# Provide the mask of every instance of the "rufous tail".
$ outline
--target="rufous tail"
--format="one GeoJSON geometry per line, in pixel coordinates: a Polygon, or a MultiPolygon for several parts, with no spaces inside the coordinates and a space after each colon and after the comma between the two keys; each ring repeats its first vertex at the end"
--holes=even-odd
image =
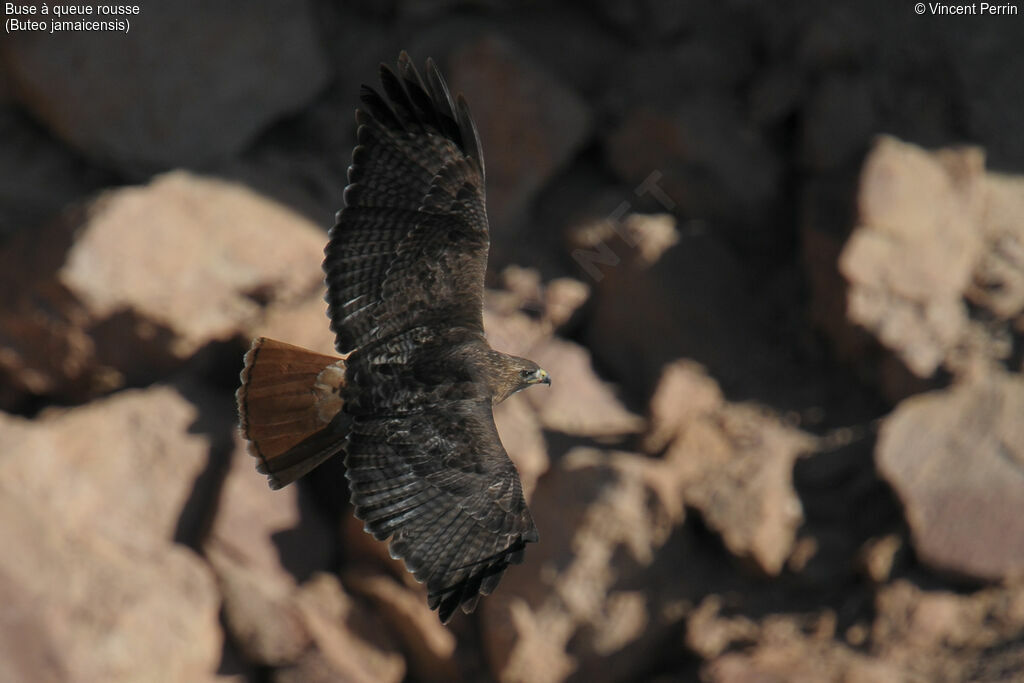
{"type": "Polygon", "coordinates": [[[345,361],[338,357],[325,355],[283,342],[261,337],[254,340],[244,359],[244,367],[240,375],[241,385],[236,393],[241,433],[248,441],[250,453],[259,459],[257,470],[267,475],[271,489],[278,489],[296,480],[342,450],[349,425],[348,416],[342,411],[343,403],[341,396],[345,375],[345,361]]]}

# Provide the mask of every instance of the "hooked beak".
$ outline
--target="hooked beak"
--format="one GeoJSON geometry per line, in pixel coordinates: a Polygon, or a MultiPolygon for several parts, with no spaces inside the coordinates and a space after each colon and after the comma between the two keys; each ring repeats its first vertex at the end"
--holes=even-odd
{"type": "Polygon", "coordinates": [[[547,371],[541,368],[532,373],[530,384],[537,384],[542,383],[551,386],[551,378],[547,371]]]}

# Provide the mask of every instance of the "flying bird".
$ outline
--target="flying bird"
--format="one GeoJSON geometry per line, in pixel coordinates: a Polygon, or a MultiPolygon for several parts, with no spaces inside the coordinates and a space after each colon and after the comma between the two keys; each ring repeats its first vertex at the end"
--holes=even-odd
{"type": "Polygon", "coordinates": [[[457,608],[472,613],[480,596],[493,592],[508,565],[522,562],[526,542],[537,542],[538,533],[524,499],[519,475],[501,443],[491,407],[530,385],[551,382],[548,373],[533,361],[492,350],[484,335],[482,313],[489,235],[485,204],[485,167],[478,133],[462,94],[453,99],[437,67],[428,59],[424,81],[405,52],[400,53],[396,70],[380,65],[381,93],[364,84],[356,117],[358,131],[343,202],[325,249],[328,316],[340,357],[324,355],[268,338],[256,339],[245,356],[237,398],[241,432],[273,490],[287,485],[342,452],[355,515],[378,541],[390,538],[389,550],[428,590],[428,604],[446,624],[457,608]]]}

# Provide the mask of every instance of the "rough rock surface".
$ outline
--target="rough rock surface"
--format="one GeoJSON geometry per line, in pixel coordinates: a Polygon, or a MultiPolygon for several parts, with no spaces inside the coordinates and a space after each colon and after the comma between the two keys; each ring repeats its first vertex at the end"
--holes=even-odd
{"type": "Polygon", "coordinates": [[[272,492],[263,476],[255,471],[255,459],[247,453],[236,434],[236,446],[231,456],[230,468],[220,491],[216,513],[203,550],[217,576],[223,598],[224,617],[229,633],[248,660],[264,665],[279,666],[295,662],[311,643],[312,637],[294,600],[298,582],[318,570],[328,569],[333,559],[335,545],[332,532],[316,514],[300,505],[300,490],[294,486],[272,492]]]}
{"type": "Polygon", "coordinates": [[[525,496],[528,502],[538,479],[549,468],[549,458],[540,420],[523,396],[521,400],[508,400],[495,407],[493,412],[496,426],[506,451],[518,470],[523,486],[525,496]]]}
{"type": "Polygon", "coordinates": [[[826,614],[819,618],[786,615],[772,616],[759,623],[742,617],[723,617],[718,614],[719,600],[712,598],[705,601],[689,620],[688,643],[711,660],[702,670],[702,679],[718,683],[743,683],[751,681],[791,681],[801,683],[820,681],[841,681],[849,683],[905,683],[916,679],[908,678],[899,667],[884,661],[880,661],[846,646],[836,639],[834,614],[826,614]],[[723,652],[727,646],[744,642],[755,642],[755,646],[734,652],[723,652]]]}
{"type": "Polygon", "coordinates": [[[327,305],[319,288],[317,292],[309,295],[298,301],[284,301],[268,305],[265,310],[265,315],[247,327],[248,335],[252,337],[265,336],[281,340],[328,355],[339,355],[334,345],[335,337],[330,328],[330,322],[327,316],[327,305]]]}
{"type": "MultiPolygon", "coordinates": [[[[314,34],[314,21],[306,4],[292,7],[273,2],[250,3],[232,2],[191,6],[173,4],[140,6],[139,15],[120,18],[131,22],[112,49],[109,31],[83,31],[54,36],[23,32],[11,34],[0,50],[13,93],[60,137],[86,153],[113,166],[131,171],[202,165],[239,151],[258,131],[276,117],[305,103],[323,86],[330,72],[314,34]],[[173,46],[175,59],[167,59],[167,47],[173,46]]],[[[72,17],[104,20],[109,17],[72,17]]]]}
{"type": "Polygon", "coordinates": [[[15,295],[0,302],[0,334],[6,339],[0,362],[12,405],[20,394],[52,394],[77,400],[131,382],[145,382],[181,363],[207,344],[249,332],[262,322],[264,304],[290,305],[305,298],[316,297],[322,289],[323,232],[293,212],[238,185],[176,171],[159,177],[147,186],[112,190],[46,231],[42,242],[24,234],[0,250],[3,289],[15,295]]]}
{"type": "Polygon", "coordinates": [[[873,332],[884,345],[896,351],[915,375],[929,377],[945,360],[967,332],[968,320],[962,296],[983,246],[982,236],[977,229],[984,207],[982,155],[976,150],[932,154],[890,138],[881,138],[864,165],[858,202],[859,223],[840,257],[840,269],[849,282],[849,317],[873,332]]]}
{"type": "Polygon", "coordinates": [[[223,600],[223,617],[228,633],[247,661],[266,666],[284,666],[297,661],[312,643],[312,637],[299,609],[295,605],[296,583],[284,574],[263,571],[232,555],[233,548],[209,542],[203,550],[216,575],[223,600]]]}
{"type": "Polygon", "coordinates": [[[985,208],[982,220],[982,231],[988,247],[975,268],[973,280],[966,294],[972,302],[990,311],[1000,319],[1013,321],[1017,332],[1023,328],[1019,318],[1024,311],[1024,178],[989,172],[984,178],[985,208]]]}
{"type": "Polygon", "coordinates": [[[1024,649],[1019,639],[1024,626],[1024,595],[1019,586],[988,588],[966,595],[947,590],[925,590],[906,581],[898,580],[880,590],[874,603],[878,616],[871,630],[872,654],[902,670],[902,680],[919,681],[957,681],[968,680],[989,683],[1018,680],[1024,675],[1024,649]]]}
{"type": "Polygon", "coordinates": [[[551,386],[525,394],[536,410],[544,428],[569,434],[595,436],[611,436],[640,432],[644,425],[643,419],[629,412],[619,401],[610,385],[600,380],[592,368],[589,353],[579,345],[557,339],[551,339],[530,350],[530,357],[544,368],[555,368],[551,386]]]}
{"type": "Polygon", "coordinates": [[[134,681],[158,671],[169,680],[205,678],[213,674],[219,662],[222,638],[217,618],[220,600],[211,572],[194,552],[173,543],[177,522],[197,476],[207,464],[209,440],[188,430],[197,418],[197,410],[172,388],[157,387],[144,391],[130,391],[88,406],[48,415],[34,422],[0,415],[0,505],[3,509],[0,542],[8,551],[0,554],[7,616],[1,622],[5,655],[0,669],[16,680],[35,676],[35,665],[44,679],[134,681]]]}
{"type": "Polygon", "coordinates": [[[306,651],[294,665],[276,670],[274,681],[352,681],[358,683],[396,683],[404,679],[406,669],[405,662],[397,648],[394,639],[385,628],[378,615],[346,594],[337,578],[330,574],[317,574],[302,586],[294,597],[294,601],[315,644],[314,648],[306,651]]]}
{"type": "Polygon", "coordinates": [[[1024,519],[1018,513],[1024,505],[1024,381],[1018,374],[993,373],[966,380],[945,391],[920,395],[902,402],[881,426],[876,454],[879,469],[903,502],[917,553],[923,562],[940,570],[983,579],[993,580],[1017,578],[1024,573],[1024,519]]]}
{"type": "Polygon", "coordinates": [[[797,529],[803,520],[801,505],[792,484],[792,469],[796,459],[814,448],[814,440],[751,406],[726,404],[718,386],[698,367],[688,361],[667,365],[651,403],[652,430],[646,446],[656,452],[667,442],[664,459],[686,503],[701,511],[708,526],[721,533],[724,543],[736,555],[753,559],[764,572],[778,574],[791,552],[797,529]]]}
{"type": "Polygon", "coordinates": [[[127,308],[153,324],[168,327],[174,336],[170,351],[185,357],[210,340],[226,338],[259,313],[259,301],[289,301],[320,288],[322,276],[318,268],[324,241],[323,232],[288,209],[271,203],[243,187],[177,172],[159,177],[147,187],[123,189],[101,198],[89,211],[88,224],[81,230],[57,277],[84,304],[94,318],[100,319],[127,308]]]}
{"type": "Polygon", "coordinates": [[[941,16],[892,11],[886,0],[769,4],[604,0],[550,8],[497,1],[313,0],[295,6],[258,1],[197,8],[142,6],[129,34],[10,33],[0,47],[0,410],[0,485],[0,680],[230,680],[234,683],[421,680],[943,682],[1024,680],[1024,601],[1019,583],[1017,462],[1024,331],[1024,124],[1019,21],[1007,16],[941,16]],[[484,137],[493,240],[483,316],[493,346],[542,361],[555,383],[516,395],[494,412],[503,443],[520,470],[541,537],[474,612],[440,626],[416,580],[350,514],[342,459],[331,459],[296,485],[273,493],[236,440],[232,398],[249,336],[268,335],[329,353],[333,346],[322,298],[321,251],[346,183],[360,85],[405,47],[419,66],[430,55],[468,100],[484,137]]]}
{"type": "Polygon", "coordinates": [[[714,596],[705,600],[690,616],[687,643],[710,660],[702,669],[702,679],[724,683],[756,680],[885,682],[902,683],[949,682],[966,680],[990,682],[1016,680],[1024,671],[1024,651],[1017,642],[1024,618],[1024,602],[1019,590],[1001,588],[989,589],[967,596],[941,590],[925,590],[901,579],[881,589],[875,601],[876,619],[869,630],[859,624],[837,634],[837,615],[829,610],[819,616],[794,614],[772,615],[760,620],[724,615],[722,601],[714,596]],[[736,647],[753,641],[754,647],[736,647]]]}
{"type": "Polygon", "coordinates": [[[459,679],[455,658],[457,643],[455,635],[439,622],[435,613],[428,608],[420,592],[410,590],[388,576],[364,570],[353,570],[345,573],[343,579],[346,587],[370,601],[376,612],[397,636],[403,651],[407,655],[410,672],[420,680],[431,681],[453,681],[459,679]]]}
{"type": "Polygon", "coordinates": [[[483,630],[494,676],[502,681],[561,681],[571,674],[614,677],[650,657],[682,615],[658,608],[679,592],[652,579],[671,569],[672,559],[658,552],[684,517],[682,502],[666,473],[665,464],[634,454],[580,448],[570,451],[541,479],[530,506],[544,542],[528,549],[525,565],[509,569],[501,589],[481,603],[483,630]],[[651,593],[637,588],[644,585],[657,586],[651,593]]]}
{"type": "Polygon", "coordinates": [[[841,182],[811,184],[808,194],[804,253],[814,286],[814,319],[831,337],[841,355],[856,362],[872,352],[865,335],[871,334],[894,355],[880,358],[875,380],[892,401],[927,389],[939,369],[957,373],[1014,357],[1014,335],[1020,334],[1020,314],[1024,307],[1024,220],[1020,220],[1024,189],[1019,178],[985,171],[982,151],[975,148],[947,148],[932,152],[883,136],[876,141],[860,173],[853,232],[844,246],[842,234],[830,234],[820,229],[830,215],[843,217],[854,212],[842,198],[847,185],[841,182]],[[834,254],[841,249],[838,262],[841,278],[832,269],[834,254]],[[848,300],[848,319],[839,303],[848,300]]]}

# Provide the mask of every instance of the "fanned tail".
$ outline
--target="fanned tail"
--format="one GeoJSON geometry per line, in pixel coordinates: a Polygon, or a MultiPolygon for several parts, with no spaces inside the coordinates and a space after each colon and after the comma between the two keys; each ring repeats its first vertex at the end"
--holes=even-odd
{"type": "Polygon", "coordinates": [[[345,361],[338,357],[319,354],[297,346],[263,337],[254,340],[244,359],[244,367],[240,375],[241,385],[236,393],[241,433],[248,440],[250,453],[260,460],[256,470],[267,475],[270,488],[278,489],[296,480],[343,449],[350,419],[342,410],[341,390],[344,385],[345,361]]]}

